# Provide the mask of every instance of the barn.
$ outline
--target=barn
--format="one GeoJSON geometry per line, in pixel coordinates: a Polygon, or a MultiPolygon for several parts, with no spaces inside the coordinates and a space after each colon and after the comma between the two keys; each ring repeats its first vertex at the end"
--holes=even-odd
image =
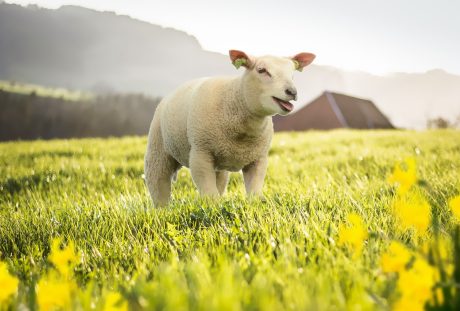
{"type": "Polygon", "coordinates": [[[275,131],[300,131],[313,129],[322,130],[341,128],[366,129],[393,129],[394,127],[389,120],[376,106],[372,101],[332,92],[326,91],[307,105],[296,112],[284,117],[278,115],[273,117],[274,127],[275,131]]]}

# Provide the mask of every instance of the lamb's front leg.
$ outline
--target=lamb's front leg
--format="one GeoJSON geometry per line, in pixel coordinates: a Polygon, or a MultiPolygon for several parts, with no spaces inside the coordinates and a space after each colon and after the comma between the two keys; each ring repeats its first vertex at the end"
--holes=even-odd
{"type": "Polygon", "coordinates": [[[268,163],[268,157],[266,156],[250,164],[243,168],[243,175],[247,196],[256,196],[264,199],[262,190],[267,167],[268,163]]]}
{"type": "Polygon", "coordinates": [[[228,184],[229,178],[229,172],[227,171],[217,171],[216,174],[216,182],[218,190],[221,195],[223,195],[225,191],[228,184]]]}
{"type": "Polygon", "coordinates": [[[189,159],[192,178],[199,191],[201,195],[210,196],[218,196],[219,194],[216,183],[216,174],[214,166],[214,161],[212,157],[208,152],[197,150],[192,149],[190,152],[190,159],[189,159]]]}

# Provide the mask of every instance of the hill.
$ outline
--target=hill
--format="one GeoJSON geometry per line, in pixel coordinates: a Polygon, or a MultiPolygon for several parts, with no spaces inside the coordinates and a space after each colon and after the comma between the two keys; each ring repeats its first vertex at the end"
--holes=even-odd
{"type": "Polygon", "coordinates": [[[57,10],[42,9],[36,6],[21,7],[17,5],[2,3],[0,7],[0,45],[2,49],[0,56],[0,79],[35,83],[43,85],[104,92],[112,91],[123,92],[142,92],[154,95],[163,95],[180,83],[199,76],[214,74],[231,69],[227,62],[221,62],[223,55],[204,51],[195,38],[183,32],[155,25],[107,12],[99,12],[75,6],[64,6],[57,10]]]}
{"type": "MultiPolygon", "coordinates": [[[[18,81],[101,93],[120,92],[140,92],[155,96],[163,96],[182,83],[193,78],[205,76],[238,74],[231,65],[227,56],[203,50],[196,38],[182,31],[167,28],[108,12],[100,12],[76,6],[64,6],[56,10],[43,9],[36,6],[23,7],[0,2],[0,79],[18,81]]],[[[450,120],[460,114],[460,77],[440,70],[434,70],[423,73],[397,73],[379,76],[361,72],[352,72],[326,66],[312,65],[308,70],[296,76],[299,93],[299,106],[305,104],[326,90],[371,99],[396,126],[423,128],[429,117],[442,116],[450,120]]],[[[241,49],[245,47],[228,47],[241,49]]]]}

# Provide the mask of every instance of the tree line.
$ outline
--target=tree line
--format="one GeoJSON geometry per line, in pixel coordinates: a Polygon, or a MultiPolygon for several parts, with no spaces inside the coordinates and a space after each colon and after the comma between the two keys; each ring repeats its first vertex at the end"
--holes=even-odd
{"type": "Polygon", "coordinates": [[[34,93],[26,95],[0,91],[0,141],[63,138],[102,137],[132,135],[146,135],[155,110],[161,98],[153,98],[138,94],[127,94],[103,95],[79,101],[68,101],[62,98],[52,98],[38,96],[34,93]]]}

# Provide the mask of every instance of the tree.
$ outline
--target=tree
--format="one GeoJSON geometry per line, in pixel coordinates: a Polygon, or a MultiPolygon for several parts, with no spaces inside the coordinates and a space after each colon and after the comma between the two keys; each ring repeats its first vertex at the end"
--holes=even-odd
{"type": "Polygon", "coordinates": [[[453,127],[454,124],[453,124],[448,120],[441,117],[435,117],[437,118],[428,119],[427,123],[427,127],[431,129],[442,129],[449,128],[453,127]]]}

